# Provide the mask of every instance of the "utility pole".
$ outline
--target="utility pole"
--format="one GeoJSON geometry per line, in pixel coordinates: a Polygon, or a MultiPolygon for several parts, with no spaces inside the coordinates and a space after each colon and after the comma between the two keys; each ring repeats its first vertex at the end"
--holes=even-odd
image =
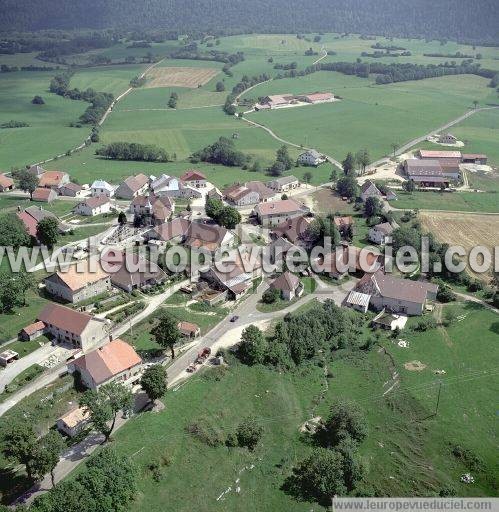
{"type": "Polygon", "coordinates": [[[441,392],[442,385],[442,381],[440,379],[439,384],[438,393],[437,397],[437,401],[434,415],[436,416],[438,412],[439,405],[441,392]]]}

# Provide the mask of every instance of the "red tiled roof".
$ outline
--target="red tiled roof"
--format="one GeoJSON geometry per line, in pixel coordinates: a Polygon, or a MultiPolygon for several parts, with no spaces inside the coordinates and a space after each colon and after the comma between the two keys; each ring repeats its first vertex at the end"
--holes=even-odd
{"type": "Polygon", "coordinates": [[[86,204],[89,208],[93,209],[103,205],[110,202],[108,196],[104,195],[99,195],[101,196],[90,197],[85,200],[80,204],[86,204]]]}
{"type": "Polygon", "coordinates": [[[180,178],[180,180],[186,182],[191,181],[202,180],[206,180],[206,176],[201,172],[196,170],[187,170],[180,178]]]}
{"type": "Polygon", "coordinates": [[[301,205],[295,201],[291,199],[285,199],[287,200],[276,201],[272,202],[262,203],[256,206],[257,212],[261,215],[283,214],[296,212],[305,208],[301,205]]]}
{"type": "Polygon", "coordinates": [[[177,237],[185,235],[191,222],[186,219],[178,217],[168,222],[166,222],[154,228],[154,232],[158,235],[161,240],[165,242],[177,237]]]}
{"type": "Polygon", "coordinates": [[[294,244],[300,239],[306,236],[312,220],[309,218],[301,216],[292,219],[281,222],[277,227],[273,228],[273,232],[288,239],[288,240],[294,244]]]}
{"type": "Polygon", "coordinates": [[[421,158],[425,159],[427,158],[431,159],[450,158],[456,159],[461,159],[462,155],[460,151],[448,151],[428,150],[424,150],[422,149],[419,151],[421,158]]]}
{"type": "Polygon", "coordinates": [[[45,323],[41,321],[37,321],[23,328],[22,331],[29,335],[35,334],[37,332],[44,329],[46,327],[45,323]]]}
{"type": "Polygon", "coordinates": [[[303,95],[307,98],[312,102],[317,101],[323,101],[328,100],[334,98],[334,94],[325,92],[327,93],[316,92],[311,94],[303,95]]]}
{"type": "Polygon", "coordinates": [[[39,181],[39,185],[42,187],[58,186],[67,174],[67,173],[60,171],[46,171],[40,176],[39,181]]]}
{"type": "Polygon", "coordinates": [[[14,186],[14,181],[9,177],[3,174],[0,174],[0,186],[4,188],[7,188],[12,186],[13,184],[14,186]]]}
{"type": "Polygon", "coordinates": [[[77,368],[85,369],[90,375],[96,384],[100,384],[121,373],[142,363],[141,358],[129,344],[119,339],[116,339],[97,349],[75,360],[72,364],[77,368]]]}
{"type": "Polygon", "coordinates": [[[45,188],[37,187],[33,193],[32,198],[35,201],[42,201],[47,202],[51,199],[50,198],[54,196],[54,193],[52,189],[48,188],[45,188]]]}
{"type": "Polygon", "coordinates": [[[124,182],[133,192],[136,192],[146,185],[148,183],[149,179],[146,175],[142,174],[139,174],[135,176],[131,176],[125,179],[124,182]]]}
{"type": "Polygon", "coordinates": [[[199,326],[197,324],[185,321],[180,321],[177,326],[180,331],[184,334],[194,334],[199,330],[199,326]]]}
{"type": "Polygon", "coordinates": [[[18,218],[22,221],[27,231],[30,236],[36,237],[37,233],[37,227],[38,223],[36,219],[30,215],[26,211],[22,211],[17,213],[18,218]]]}

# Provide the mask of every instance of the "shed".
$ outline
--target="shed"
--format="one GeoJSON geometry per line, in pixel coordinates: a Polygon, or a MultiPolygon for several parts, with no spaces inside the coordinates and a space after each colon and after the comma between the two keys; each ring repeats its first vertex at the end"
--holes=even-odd
{"type": "Polygon", "coordinates": [[[355,291],[352,290],[349,294],[345,302],[346,305],[351,308],[361,312],[366,313],[368,309],[371,297],[371,295],[355,291]]]}
{"type": "Polygon", "coordinates": [[[16,352],[12,350],[6,350],[1,353],[0,354],[0,366],[6,367],[4,366],[6,366],[10,363],[18,359],[19,359],[19,354],[16,352]]]}

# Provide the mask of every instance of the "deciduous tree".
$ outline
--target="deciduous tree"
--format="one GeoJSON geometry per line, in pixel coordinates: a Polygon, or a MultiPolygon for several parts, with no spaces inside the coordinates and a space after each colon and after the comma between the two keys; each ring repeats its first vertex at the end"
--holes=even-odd
{"type": "Polygon", "coordinates": [[[178,320],[166,311],[160,318],[159,321],[151,331],[151,333],[154,337],[156,341],[161,347],[165,349],[170,348],[172,360],[175,358],[174,346],[180,340],[181,334],[178,328],[178,320]]]}
{"type": "Polygon", "coordinates": [[[162,397],[167,392],[167,374],[164,366],[160,364],[156,364],[146,369],[143,374],[140,382],[143,390],[144,390],[153,404],[158,399],[162,397]]]}

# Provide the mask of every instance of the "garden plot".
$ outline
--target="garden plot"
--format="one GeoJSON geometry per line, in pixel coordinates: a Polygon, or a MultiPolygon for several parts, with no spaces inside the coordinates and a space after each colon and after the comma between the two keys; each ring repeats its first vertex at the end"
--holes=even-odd
{"type": "Polygon", "coordinates": [[[204,85],[219,73],[219,69],[213,68],[181,67],[154,67],[147,74],[147,82],[145,87],[149,88],[168,87],[177,87],[196,88],[204,85]]]}

